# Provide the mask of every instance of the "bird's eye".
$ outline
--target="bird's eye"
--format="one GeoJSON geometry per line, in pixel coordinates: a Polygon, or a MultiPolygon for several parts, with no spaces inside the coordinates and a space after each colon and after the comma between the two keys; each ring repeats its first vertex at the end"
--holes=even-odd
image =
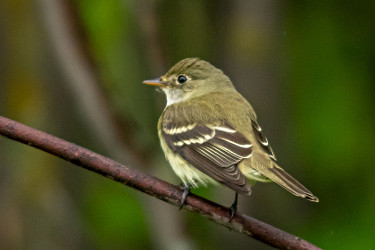
{"type": "Polygon", "coordinates": [[[177,79],[177,80],[179,84],[183,84],[183,83],[187,82],[188,78],[184,75],[179,75],[177,79]]]}

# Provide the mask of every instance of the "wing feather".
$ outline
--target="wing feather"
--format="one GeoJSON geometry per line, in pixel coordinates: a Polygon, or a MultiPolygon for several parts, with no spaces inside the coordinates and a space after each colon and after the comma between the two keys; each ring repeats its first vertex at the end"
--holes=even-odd
{"type": "Polygon", "coordinates": [[[179,154],[192,165],[215,180],[220,182],[238,192],[244,194],[250,194],[250,187],[245,178],[237,166],[240,161],[251,156],[252,152],[252,145],[248,139],[237,131],[228,123],[224,123],[218,126],[190,124],[182,126],[178,126],[169,121],[162,126],[163,133],[162,134],[166,142],[170,149],[179,154]]]}
{"type": "Polygon", "coordinates": [[[269,157],[275,161],[277,161],[277,159],[270,145],[269,144],[268,139],[263,135],[262,130],[258,123],[254,120],[252,120],[252,124],[253,130],[258,141],[263,149],[264,150],[269,154],[269,157]]]}

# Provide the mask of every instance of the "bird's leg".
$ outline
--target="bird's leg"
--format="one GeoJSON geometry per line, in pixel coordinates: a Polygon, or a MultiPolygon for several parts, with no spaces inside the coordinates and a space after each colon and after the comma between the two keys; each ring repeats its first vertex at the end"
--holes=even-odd
{"type": "Polygon", "coordinates": [[[185,203],[187,195],[190,193],[191,185],[192,184],[188,183],[186,185],[182,183],[180,184],[181,190],[182,188],[184,192],[183,192],[181,201],[180,206],[179,210],[180,208],[180,211],[185,203]]]}
{"type": "Polygon", "coordinates": [[[230,220],[232,220],[235,215],[237,211],[238,198],[238,194],[236,191],[235,196],[235,198],[233,203],[230,208],[231,212],[231,215],[230,220]]]}

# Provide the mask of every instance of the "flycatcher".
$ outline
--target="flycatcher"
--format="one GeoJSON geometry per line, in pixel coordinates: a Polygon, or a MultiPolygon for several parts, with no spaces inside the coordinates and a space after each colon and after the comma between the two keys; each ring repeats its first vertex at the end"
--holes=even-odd
{"type": "Polygon", "coordinates": [[[281,168],[269,143],[257,121],[257,117],[252,107],[241,94],[236,91],[231,81],[223,72],[207,62],[196,58],[187,58],[177,63],[164,75],[158,79],[144,81],[145,84],[157,86],[166,94],[167,104],[158,122],[158,131],[162,149],[173,170],[182,181],[184,192],[181,203],[183,205],[191,187],[205,186],[209,183],[222,183],[236,192],[235,200],[231,208],[233,217],[237,209],[238,193],[245,195],[251,195],[251,187],[248,180],[252,183],[256,181],[266,182],[273,181],[291,193],[314,202],[320,201],[308,189],[281,168]]]}

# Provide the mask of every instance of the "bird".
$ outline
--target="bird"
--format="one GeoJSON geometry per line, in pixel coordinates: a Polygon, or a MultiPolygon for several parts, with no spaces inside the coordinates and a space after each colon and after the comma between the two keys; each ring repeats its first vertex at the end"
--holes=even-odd
{"type": "Polygon", "coordinates": [[[159,119],[157,127],[161,146],[166,158],[176,175],[181,179],[183,192],[180,208],[181,209],[191,188],[220,183],[235,191],[235,199],[230,208],[232,219],[237,211],[238,193],[249,197],[252,190],[251,186],[256,182],[273,182],[279,185],[294,195],[313,202],[320,201],[314,194],[279,166],[275,155],[257,120],[257,116],[253,108],[249,103],[234,87],[229,77],[220,70],[208,62],[198,58],[187,58],[180,61],[171,68],[163,76],[150,80],[144,80],[144,84],[155,86],[165,93],[167,101],[166,106],[159,119]]]}

